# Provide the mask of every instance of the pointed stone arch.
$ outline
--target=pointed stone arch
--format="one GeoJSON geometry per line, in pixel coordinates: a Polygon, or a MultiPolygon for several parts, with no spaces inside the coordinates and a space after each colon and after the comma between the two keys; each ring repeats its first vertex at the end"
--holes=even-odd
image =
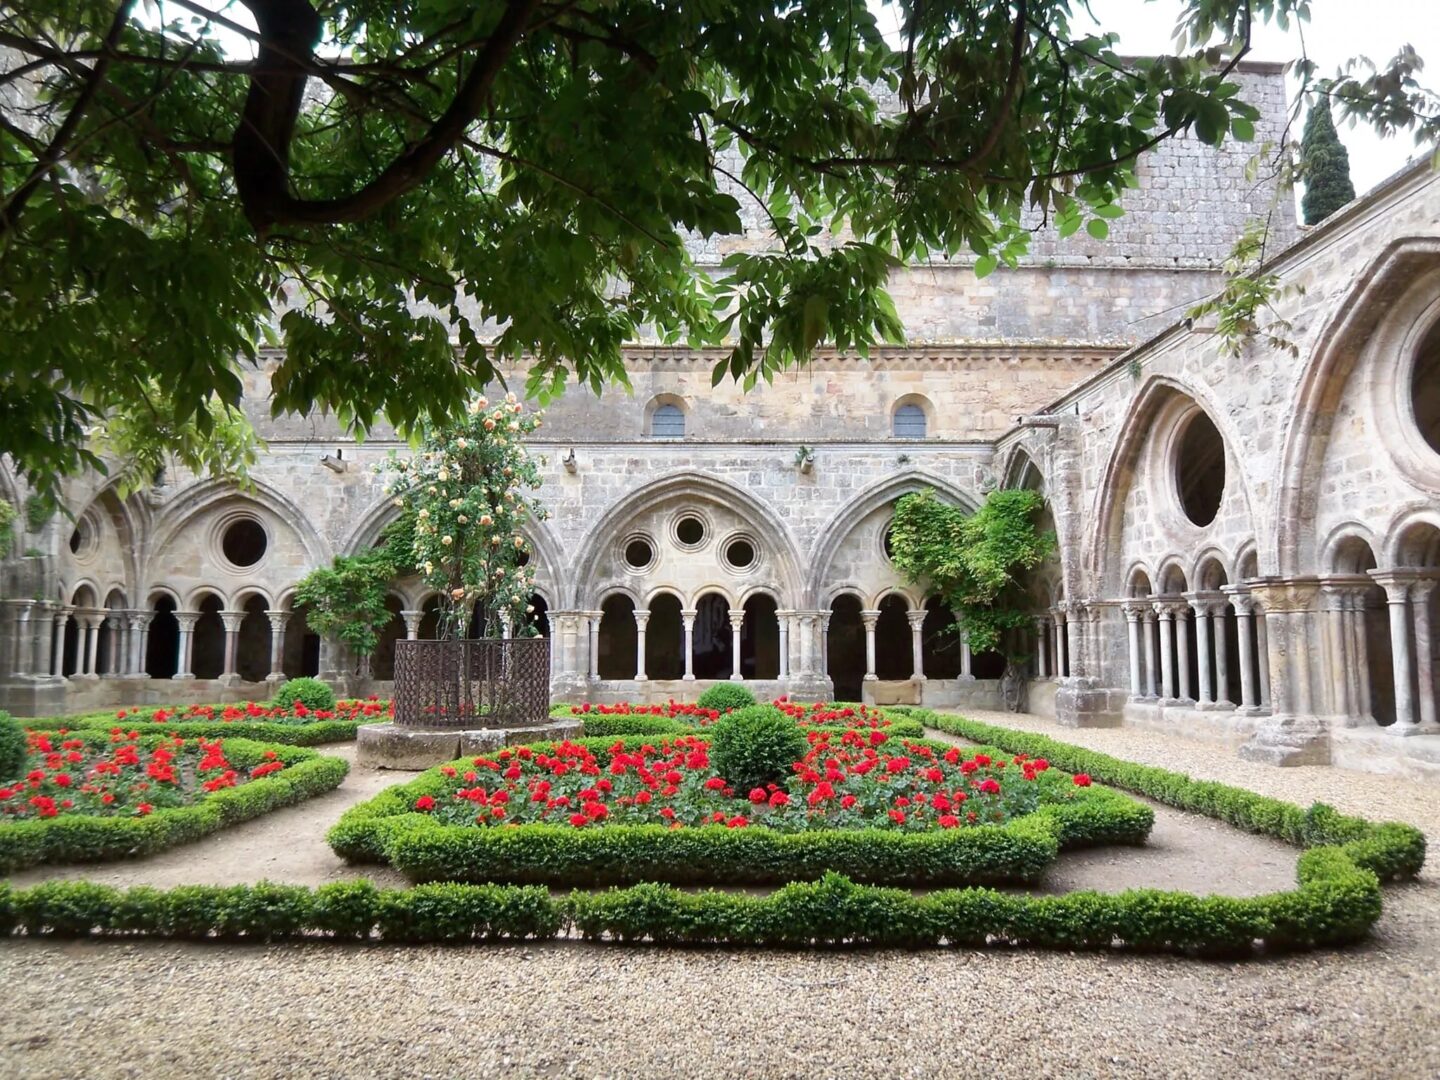
{"type": "Polygon", "coordinates": [[[1323,467],[1336,415],[1347,393],[1352,376],[1372,350],[1397,350],[1440,298],[1440,237],[1409,237],[1396,240],[1363,270],[1318,338],[1301,377],[1289,414],[1293,419],[1285,434],[1274,508],[1274,529],[1277,571],[1285,576],[1310,572],[1320,565],[1322,538],[1316,535],[1322,488],[1316,478],[1323,467]]]}
{"type": "Polygon", "coordinates": [[[240,504],[250,502],[263,508],[292,530],[303,546],[312,567],[327,565],[332,559],[333,551],[330,545],[312,524],[306,511],[291,499],[269,484],[253,479],[245,491],[238,490],[233,484],[218,480],[201,481],[187,488],[162,510],[154,525],[154,541],[150,553],[163,552],[179,533],[199,514],[220,503],[233,502],[240,504]]]}
{"type": "Polygon", "coordinates": [[[858,525],[873,513],[904,496],[930,488],[946,501],[973,512],[979,504],[971,493],[960,488],[950,481],[924,470],[915,469],[877,482],[860,492],[832,516],[817,532],[817,539],[809,561],[810,568],[805,590],[807,602],[828,594],[827,588],[832,566],[838,553],[858,525]]]}

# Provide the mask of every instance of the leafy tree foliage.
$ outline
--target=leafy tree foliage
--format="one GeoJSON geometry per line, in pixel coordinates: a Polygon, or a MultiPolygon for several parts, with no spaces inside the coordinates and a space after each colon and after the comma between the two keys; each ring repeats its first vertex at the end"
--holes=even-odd
{"type": "MultiPolygon", "coordinates": [[[[38,485],[75,466],[101,464],[86,434],[99,417],[139,455],[173,453],[191,467],[226,470],[244,462],[244,444],[207,456],[224,409],[240,402],[243,370],[266,344],[284,345],[269,391],[277,412],[329,409],[359,434],[386,418],[405,431],[453,419],[505,360],[528,356],[532,393],[575,377],[595,385],[624,378],[619,347],[650,327],[667,340],[729,348],[715,377],[766,378],[827,342],[857,351],[902,333],[884,283],[898,261],[973,252],[982,275],[1026,250],[1025,209],[1103,238],[1141,153],[1186,130],[1208,143],[1251,138],[1256,115],[1234,74],[1256,19],[1308,17],[1308,0],[1184,0],[1178,56],[1121,61],[1112,36],[1072,29],[1072,0],[895,0],[901,34],[888,41],[869,6],[852,0],[706,0],[685,4],[638,0],[238,0],[32,0],[0,10],[0,422],[7,448],[38,485]],[[694,240],[728,252],[718,270],[696,267],[694,240]],[[742,205],[757,209],[764,228],[743,237],[742,205]]],[[[1325,84],[1345,113],[1430,137],[1440,128],[1432,99],[1414,83],[1420,59],[1407,50],[1381,71],[1348,73],[1325,84]]]]}
{"type": "Polygon", "coordinates": [[[380,635],[392,615],[386,605],[390,582],[404,572],[409,562],[407,549],[413,541],[409,523],[402,518],[385,531],[380,545],[370,551],[354,556],[337,556],[330,566],[316,568],[296,585],[295,605],[307,607],[307,623],[314,632],[343,642],[364,667],[378,646],[380,635]]]}
{"type": "Polygon", "coordinates": [[[1322,96],[1311,105],[1305,124],[1301,146],[1300,167],[1306,185],[1301,207],[1306,225],[1317,224],[1339,208],[1355,198],[1355,190],[1350,178],[1348,154],[1335,129],[1329,100],[1322,96]]]}
{"type": "Polygon", "coordinates": [[[1044,503],[1039,493],[1021,488],[991,491],[982,507],[972,514],[959,507],[941,502],[931,490],[904,496],[897,503],[891,529],[892,562],[907,579],[937,593],[947,607],[956,612],[960,631],[968,634],[971,648],[977,652],[1005,650],[1006,631],[1028,625],[1033,618],[1017,580],[1018,572],[1036,568],[1056,549],[1055,536],[1038,530],[1034,520],[1044,503]]]}

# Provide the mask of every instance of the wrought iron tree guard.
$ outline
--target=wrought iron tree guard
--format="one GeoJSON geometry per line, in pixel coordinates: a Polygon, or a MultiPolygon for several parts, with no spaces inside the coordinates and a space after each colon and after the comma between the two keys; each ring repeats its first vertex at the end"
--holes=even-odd
{"type": "Polygon", "coordinates": [[[550,641],[544,637],[428,640],[400,640],[396,642],[394,692],[394,722],[401,727],[436,729],[508,728],[543,723],[549,715],[550,641]]]}

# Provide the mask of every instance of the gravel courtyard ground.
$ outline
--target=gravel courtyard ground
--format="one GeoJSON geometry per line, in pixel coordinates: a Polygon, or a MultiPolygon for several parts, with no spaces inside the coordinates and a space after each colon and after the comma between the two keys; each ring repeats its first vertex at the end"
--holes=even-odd
{"type": "MultiPolygon", "coordinates": [[[[493,1075],[660,1076],[1114,1076],[1207,1077],[1240,1071],[1256,1076],[1430,1077],[1440,1073],[1440,881],[1433,867],[1416,883],[1387,887],[1384,914],[1372,942],[1359,949],[1237,964],[1138,956],[1019,952],[725,953],[554,944],[473,948],[188,945],[136,942],[0,942],[0,982],[14,1007],[0,1010],[0,1054],[6,1077],[356,1077],[493,1075]]],[[[1298,802],[1322,799],[1345,810],[1409,821],[1440,841],[1440,794],[1421,785],[1328,769],[1281,770],[1243,763],[1221,748],[1130,730],[1069,730],[1029,717],[976,714],[978,718],[1039,731],[1121,756],[1224,780],[1298,802]]],[[[1172,832],[1158,821],[1156,845],[1178,844],[1167,865],[1189,864],[1192,878],[1178,887],[1251,891],[1237,880],[1289,882],[1295,855],[1287,849],[1236,847],[1234,831],[1172,832]]],[[[88,876],[111,881],[289,880],[316,838],[305,834],[280,853],[248,840],[254,866],[243,876],[173,853],[126,868],[97,869],[88,876]],[[115,877],[121,869],[155,877],[115,877]]],[[[1121,853],[1097,853],[1062,870],[1062,887],[1134,869],[1121,853]]],[[[325,819],[396,778],[358,773],[325,803],[325,819]]],[[[1165,870],[1164,856],[1144,869],[1165,870]]]]}

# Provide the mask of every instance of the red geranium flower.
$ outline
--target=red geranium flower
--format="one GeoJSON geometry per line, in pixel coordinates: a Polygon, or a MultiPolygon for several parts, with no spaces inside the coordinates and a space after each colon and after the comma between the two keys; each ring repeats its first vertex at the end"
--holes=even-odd
{"type": "Polygon", "coordinates": [[[415,809],[419,811],[426,812],[432,811],[435,805],[435,801],[433,797],[429,795],[423,795],[416,799],[415,805],[415,809]]]}
{"type": "Polygon", "coordinates": [[[1081,787],[1086,787],[1091,786],[1092,781],[1090,776],[1085,773],[1074,774],[1072,780],[1075,785],[1081,787]]]}

